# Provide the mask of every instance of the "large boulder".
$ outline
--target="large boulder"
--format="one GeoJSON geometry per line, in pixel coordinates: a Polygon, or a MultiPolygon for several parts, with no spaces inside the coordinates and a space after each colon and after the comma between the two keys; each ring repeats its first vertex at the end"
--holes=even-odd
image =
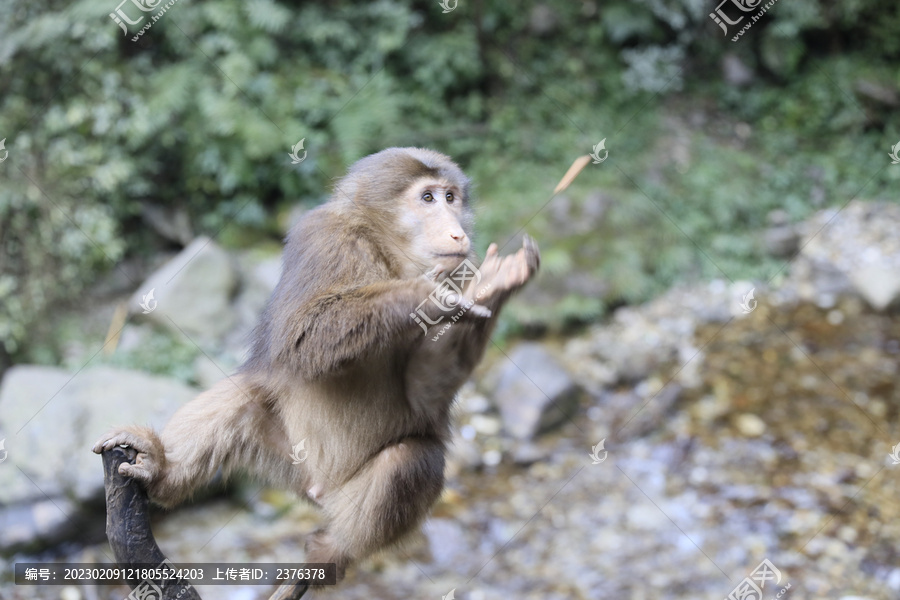
{"type": "Polygon", "coordinates": [[[74,374],[60,368],[24,365],[8,369],[0,385],[0,439],[5,439],[6,457],[0,465],[0,550],[31,542],[36,538],[52,539],[69,519],[72,510],[51,510],[53,504],[68,508],[103,496],[103,473],[101,459],[90,451],[92,443],[109,428],[116,425],[139,424],[161,427],[174,411],[193,397],[197,391],[177,381],[136,371],[101,366],[87,369],[74,374]],[[24,513],[33,515],[31,520],[21,518],[24,513]]]}
{"type": "Polygon", "coordinates": [[[900,206],[894,204],[853,201],[841,210],[831,209],[821,211],[802,225],[804,237],[800,253],[792,266],[788,286],[794,288],[801,299],[821,304],[825,298],[828,305],[833,304],[833,299],[845,295],[859,295],[873,308],[880,311],[900,303],[900,206]]]}
{"type": "Polygon", "coordinates": [[[575,417],[580,390],[571,377],[542,345],[534,343],[524,343],[517,346],[509,355],[509,360],[503,360],[485,380],[493,383],[493,390],[490,394],[498,405],[505,431],[516,439],[527,440],[575,417]]]}
{"type": "Polygon", "coordinates": [[[229,332],[235,324],[235,313],[230,304],[237,285],[236,268],[229,254],[209,238],[199,236],[181,252],[157,270],[136,290],[129,304],[131,310],[179,335],[183,332],[202,340],[215,340],[229,332]],[[152,291],[152,299],[147,296],[152,291]]]}

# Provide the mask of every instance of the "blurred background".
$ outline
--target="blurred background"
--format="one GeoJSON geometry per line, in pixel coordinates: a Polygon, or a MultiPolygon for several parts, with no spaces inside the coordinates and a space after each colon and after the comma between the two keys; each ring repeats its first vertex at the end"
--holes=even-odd
{"type": "MultiPolygon", "coordinates": [[[[451,155],[475,181],[478,252],[494,240],[510,253],[525,230],[540,242],[543,260],[540,275],[508,307],[482,366],[460,394],[445,494],[417,540],[358,566],[330,596],[345,598],[490,598],[759,598],[730,594],[747,577],[768,598],[900,598],[899,466],[900,250],[900,5],[873,1],[780,0],[767,7],[753,0],[410,1],[177,0],[153,23],[157,0],[4,0],[0,13],[0,597],[102,600],[127,596],[124,586],[32,587],[12,585],[12,564],[25,561],[111,562],[105,538],[101,461],[88,448],[109,425],[163,422],[176,408],[241,364],[248,334],[279,277],[281,241],[291,224],[330,195],[332,181],[357,159],[389,146],[424,146],[451,155]],[[563,194],[552,188],[576,157],[593,152],[597,158],[563,194]],[[764,559],[777,569],[777,579],[750,577],[764,559]]],[[[215,485],[192,504],[155,516],[157,540],[174,562],[302,561],[304,537],[318,526],[318,514],[291,494],[240,479],[215,485]]],[[[266,587],[203,587],[209,598],[266,598],[266,587]]]]}

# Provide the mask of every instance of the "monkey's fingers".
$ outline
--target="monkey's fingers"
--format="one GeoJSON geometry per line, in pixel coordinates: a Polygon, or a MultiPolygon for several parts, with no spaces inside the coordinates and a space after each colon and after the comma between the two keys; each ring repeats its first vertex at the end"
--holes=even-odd
{"type": "Polygon", "coordinates": [[[472,314],[474,316],[484,318],[490,318],[492,315],[492,311],[486,307],[482,305],[477,304],[473,304],[469,309],[469,314],[472,314]]]}
{"type": "Polygon", "coordinates": [[[498,245],[495,243],[491,243],[488,248],[486,252],[485,260],[496,257],[498,255],[499,249],[498,245]]]}
{"type": "MultiPolygon", "coordinates": [[[[145,464],[132,464],[124,462],[119,465],[118,471],[121,475],[133,478],[146,484],[151,482],[155,479],[155,475],[158,469],[151,465],[145,464]]],[[[137,456],[140,458],[140,454],[137,456]]]]}
{"type": "Polygon", "coordinates": [[[525,251],[525,257],[528,263],[528,267],[531,274],[537,271],[540,265],[540,253],[539,248],[535,240],[530,236],[526,234],[523,240],[523,247],[525,251]]]}
{"type": "Polygon", "coordinates": [[[445,267],[438,265],[433,267],[422,276],[431,281],[436,281],[441,278],[445,271],[445,267]]]}
{"type": "Polygon", "coordinates": [[[116,446],[131,446],[140,452],[144,452],[148,450],[148,444],[138,436],[126,431],[118,431],[114,433],[108,433],[100,438],[91,449],[94,453],[98,454],[111,449],[116,446]]]}

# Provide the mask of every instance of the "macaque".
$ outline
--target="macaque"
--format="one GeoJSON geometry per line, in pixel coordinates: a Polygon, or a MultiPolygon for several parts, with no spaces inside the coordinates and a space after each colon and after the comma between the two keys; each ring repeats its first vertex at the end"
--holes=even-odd
{"type": "Polygon", "coordinates": [[[284,250],[282,276],[254,333],[249,357],[239,370],[178,410],[160,433],[138,426],[116,428],[100,438],[92,450],[97,453],[125,444],[139,451],[134,464],[122,463],[120,473],[142,482],[153,502],[172,508],[218,472],[245,471],[272,485],[295,491],[321,508],[327,524],[306,540],[306,562],[336,564],[339,581],[349,564],[396,543],[418,527],[442,492],[445,450],[450,439],[450,409],[459,388],[479,362],[504,302],[536,273],[540,261],[537,245],[526,235],[522,249],[502,258],[493,243],[476,271],[472,241],[473,219],[469,180],[449,157],[427,149],[390,148],[355,162],[327,202],[306,214],[289,232],[284,250]],[[305,453],[292,461],[292,449],[302,441],[305,453]]]}

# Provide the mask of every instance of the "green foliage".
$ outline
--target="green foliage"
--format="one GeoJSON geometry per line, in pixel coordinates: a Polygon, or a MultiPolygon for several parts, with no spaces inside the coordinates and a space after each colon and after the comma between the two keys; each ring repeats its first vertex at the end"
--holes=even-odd
{"type": "MultiPolygon", "coordinates": [[[[900,73],[900,6],[860,0],[838,4],[815,0],[781,1],[736,44],[707,18],[712,6],[705,0],[627,0],[543,3],[461,2],[455,12],[443,14],[436,1],[384,0],[363,3],[272,0],[179,0],[135,43],[109,18],[116,0],[45,1],[8,0],[0,5],[0,131],[10,155],[0,166],[0,244],[0,339],[7,352],[24,358],[31,326],[56,302],[80,295],[100,272],[124,257],[160,244],[140,218],[142,203],[184,207],[197,230],[236,245],[281,236],[274,215],[299,202],[314,206],[329,195],[331,181],[357,158],[390,145],[430,146],[454,156],[478,183],[479,247],[506,241],[523,226],[541,240],[547,275],[561,294],[548,306],[513,306],[512,319],[552,323],[597,318],[609,301],[639,301],[677,280],[699,276],[764,277],[776,266],[754,240],[770,210],[780,207],[799,220],[821,205],[841,205],[856,194],[886,198],[897,171],[880,171],[889,137],[900,138],[900,115],[882,105],[867,104],[854,92],[860,78],[896,89],[900,73]],[[563,195],[570,209],[555,220],[551,189],[573,159],[606,137],[611,159],[593,166],[563,195]],[[733,52],[756,76],[745,88],[727,84],[720,78],[720,59],[733,52]],[[303,137],[307,160],[293,166],[287,152],[303,137]],[[599,189],[605,196],[603,217],[589,217],[599,189]],[[735,135],[740,123],[749,126],[749,138],[735,135]],[[597,294],[585,280],[603,283],[597,294]]],[[[122,10],[138,16],[130,2],[122,10]]]]}

